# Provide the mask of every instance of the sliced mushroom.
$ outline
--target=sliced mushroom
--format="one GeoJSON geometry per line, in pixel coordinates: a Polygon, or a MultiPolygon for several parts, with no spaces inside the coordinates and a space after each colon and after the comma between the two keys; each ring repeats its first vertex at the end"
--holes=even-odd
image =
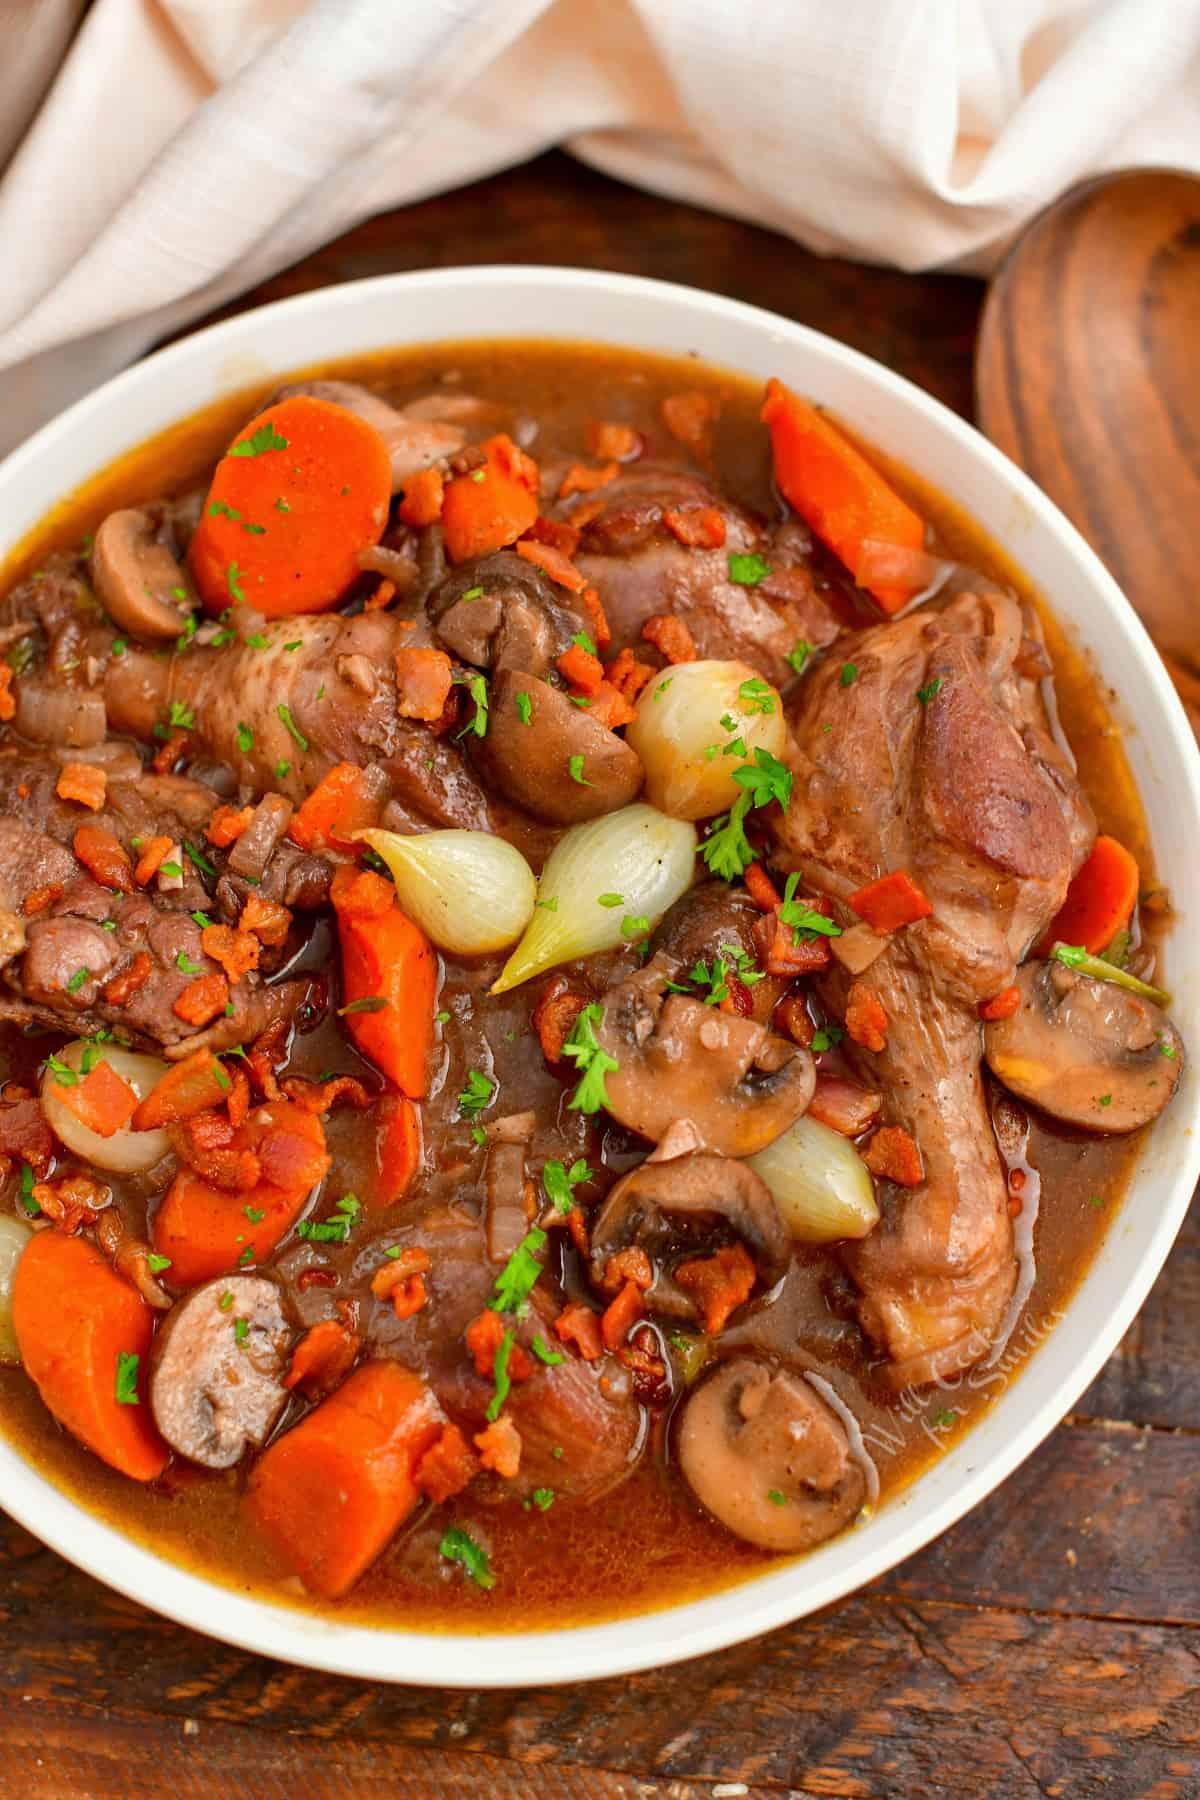
{"type": "Polygon", "coordinates": [[[787,981],[759,973],[753,928],[763,915],[744,889],[733,889],[726,881],[710,880],[699,883],[671,907],[651,939],[657,957],[673,959],[676,969],[675,979],[681,983],[700,961],[711,969],[718,958],[723,958],[728,971],[736,974],[736,960],[745,957],[751,980],[742,982],[743,993],[748,996],[752,1017],[763,1023],[769,1022],[775,1005],[789,985],[787,981]]]}
{"type": "Polygon", "coordinates": [[[558,590],[526,560],[511,551],[499,551],[461,567],[441,581],[428,600],[428,611],[442,642],[455,655],[479,668],[494,670],[519,669],[542,678],[587,623],[562,590],[558,590]]]}
{"type": "Polygon", "coordinates": [[[767,1550],[793,1553],[810,1549],[843,1528],[860,1511],[868,1492],[867,1472],[853,1455],[844,1422],[801,1375],[740,1356],[719,1366],[686,1400],[679,1429],[678,1448],[680,1467],[698,1501],[734,1534],[767,1550]]]}
{"type": "Polygon", "coordinates": [[[680,1287],[669,1266],[704,1254],[715,1243],[742,1242],[750,1252],[763,1288],[772,1287],[785,1273],[790,1257],[790,1238],[769,1187],[746,1163],[705,1150],[691,1150],[662,1161],[655,1155],[625,1175],[610,1192],[596,1216],[591,1235],[590,1277],[598,1287],[605,1287],[605,1267],[610,1256],[628,1247],[639,1247],[650,1257],[655,1279],[645,1295],[649,1309],[672,1318],[696,1320],[703,1316],[695,1295],[680,1287]]]}
{"type": "Polygon", "coordinates": [[[989,1023],[984,1030],[984,1055],[990,1070],[1007,1089],[1056,1118],[1095,1133],[1118,1134],[1133,1131],[1157,1117],[1173,1096],[1185,1063],[1183,1042],[1168,1016],[1155,1004],[1123,988],[1048,960],[1028,962],[1017,974],[1022,1004],[1010,1018],[989,1023]]]}
{"type": "Polygon", "coordinates": [[[499,1264],[506,1263],[528,1231],[526,1158],[536,1127],[536,1115],[530,1111],[497,1119],[487,1128],[488,1144],[485,1168],[485,1213],[487,1250],[490,1261],[499,1264]]]}
{"type": "Polygon", "coordinates": [[[295,396],[307,396],[338,405],[354,413],[377,431],[387,446],[392,466],[393,492],[398,491],[409,476],[456,452],[465,443],[465,432],[457,425],[401,412],[384,399],[359,384],[337,380],[313,380],[287,384],[276,390],[265,406],[295,396]]]}
{"type": "Polygon", "coordinates": [[[177,638],[192,607],[190,581],[169,548],[158,539],[148,513],[135,509],[123,509],[107,515],[97,530],[91,556],[92,581],[109,616],[120,629],[141,640],[158,641],[177,638]]]}
{"type": "Polygon", "coordinates": [[[491,682],[486,734],[468,739],[471,753],[487,777],[508,797],[537,817],[558,824],[573,824],[614,811],[634,800],[644,780],[641,761],[625,741],[572,703],[566,695],[527,672],[507,671],[491,682]]]}
{"type": "Polygon", "coordinates": [[[223,1469],[234,1466],[248,1447],[261,1448],[278,1419],[289,1396],[283,1384],[292,1336],[275,1283],[261,1276],[232,1275],[204,1284],[173,1306],[155,1340],[148,1398],[161,1436],[181,1455],[208,1468],[223,1469]]]}
{"type": "Polygon", "coordinates": [[[609,1111],[622,1125],[657,1143],[675,1120],[692,1119],[709,1148],[737,1158],[750,1155],[770,1144],[807,1109],[815,1088],[815,1068],[808,1050],[770,1031],[764,1024],[710,1007],[692,997],[666,992],[674,965],[658,958],[609,992],[596,1034],[601,1048],[618,1063],[605,1077],[609,1111]]]}

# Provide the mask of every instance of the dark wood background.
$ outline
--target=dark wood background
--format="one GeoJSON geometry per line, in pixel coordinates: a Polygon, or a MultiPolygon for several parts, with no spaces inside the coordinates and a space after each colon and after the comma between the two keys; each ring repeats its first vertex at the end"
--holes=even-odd
{"type": "MultiPolygon", "coordinates": [[[[260,1800],[337,1792],[569,1800],[725,1800],[787,1794],[857,1800],[1022,1800],[1026,1797],[1192,1800],[1200,1793],[1200,1229],[1195,1209],[1141,1317],[1076,1411],[1001,1489],[935,1545],[837,1607],[763,1639],[662,1672],[565,1688],[473,1694],[390,1687],[321,1676],[237,1651],[172,1625],[110,1593],[0,1517],[0,1792],[39,1796],[228,1793],[260,1800]]],[[[863,349],[970,416],[973,351],[983,285],[965,278],[906,275],[812,257],[776,235],[630,191],[556,155],[442,198],[373,220],[250,295],[244,305],[379,272],[477,261],[564,262],[679,280],[764,305],[863,349]]]]}

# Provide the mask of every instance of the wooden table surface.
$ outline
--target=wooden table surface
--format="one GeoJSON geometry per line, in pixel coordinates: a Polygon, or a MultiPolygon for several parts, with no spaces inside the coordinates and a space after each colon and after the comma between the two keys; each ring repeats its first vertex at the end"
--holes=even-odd
{"type": "MultiPolygon", "coordinates": [[[[791,1794],[862,1800],[1016,1800],[1021,1797],[1196,1800],[1200,1780],[1200,1222],[1196,1207],[1139,1320],[1074,1413],[1001,1489],[932,1547],[833,1609],[762,1639],[658,1673],[565,1688],[473,1694],[391,1687],[323,1676],[246,1654],[174,1626],[105,1590],[0,1516],[0,1793],[42,1796],[236,1793],[257,1800],[334,1793],[667,1800],[791,1794]]],[[[249,296],[243,305],[386,271],[493,260],[568,263],[675,279],[761,304],[868,352],[969,415],[973,346],[983,286],[965,278],[905,275],[815,258],[768,232],[638,194],[554,155],[468,189],[369,222],[249,296]]]]}

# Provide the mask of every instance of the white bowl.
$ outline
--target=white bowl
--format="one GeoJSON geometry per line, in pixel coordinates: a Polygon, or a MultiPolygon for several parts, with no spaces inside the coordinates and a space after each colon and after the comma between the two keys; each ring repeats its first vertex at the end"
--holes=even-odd
{"type": "Polygon", "coordinates": [[[885,368],[817,333],[749,306],[684,288],[623,276],[548,268],[482,267],[387,277],[315,292],[233,318],[165,349],[114,379],[47,426],[0,466],[0,559],[61,498],[120,453],[233,389],[307,364],[395,345],[461,338],[567,337],[666,352],[686,352],[762,379],[774,373],[832,408],[867,438],[894,453],[963,507],[1015,556],[1083,646],[1116,699],[1158,862],[1179,914],[1169,945],[1175,1017],[1194,1055],[1178,1096],[1145,1145],[1132,1186],[1091,1270],[1060,1318],[1030,1321],[1040,1345],[1011,1382],[1002,1368],[981,1377],[998,1396],[990,1412],[922,1476],[868,1521],[805,1558],[712,1597],[608,1624],[530,1633],[458,1636],[365,1627],[280,1607],[187,1573],[89,1515],[0,1441],[0,1503],[30,1531],[105,1583],[187,1625],[259,1652],[347,1675],[457,1687],[554,1683],[638,1670],[715,1650],[827,1606],[924,1546],[981,1500],[1039,1444],[1092,1380],[1129,1325],[1168,1254],[1200,1171],[1200,1143],[1194,1130],[1200,1047],[1200,959],[1189,957],[1200,829],[1200,758],[1181,706],[1139,620],[1095,555],[1046,497],[983,438],[938,403],[885,368]]]}

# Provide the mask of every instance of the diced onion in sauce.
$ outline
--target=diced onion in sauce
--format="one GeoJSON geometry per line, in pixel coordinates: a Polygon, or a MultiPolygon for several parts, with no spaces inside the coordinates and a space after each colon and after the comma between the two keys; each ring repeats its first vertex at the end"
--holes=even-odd
{"type": "MultiPolygon", "coordinates": [[[[141,1173],[151,1168],[169,1152],[169,1141],[165,1130],[136,1131],[126,1125],[109,1137],[100,1136],[83,1124],[63,1101],[69,1089],[59,1081],[53,1068],[48,1065],[41,1081],[41,1102],[48,1124],[65,1147],[82,1162],[116,1174],[141,1173]]],[[[140,1101],[153,1089],[170,1066],[160,1058],[129,1051],[113,1044],[94,1044],[85,1039],[77,1039],[55,1054],[55,1062],[80,1075],[85,1050],[90,1068],[102,1060],[130,1085],[140,1101]]]]}
{"type": "Polygon", "coordinates": [[[554,847],[541,875],[535,912],[525,932],[491,992],[502,993],[560,963],[615,948],[642,939],[692,882],[697,838],[693,826],[638,803],[568,829],[554,847]]]}
{"type": "Polygon", "coordinates": [[[850,1141],[831,1129],[804,1115],[769,1146],[746,1160],[772,1191],[787,1228],[794,1239],[813,1245],[866,1236],[880,1219],[871,1174],[850,1141]]]}
{"type": "Polygon", "coordinates": [[[761,748],[779,757],[787,738],[786,726],[779,694],[750,665],[737,661],[700,660],[673,666],[643,688],[625,738],[641,759],[646,770],[645,795],[655,807],[675,818],[696,820],[727,811],[744,791],[732,777],[761,748]]]}
{"type": "Polygon", "coordinates": [[[358,834],[384,859],[394,879],[401,908],[420,926],[439,949],[458,955],[485,955],[508,947],[520,937],[534,913],[537,882],[524,856],[507,841],[484,832],[454,829],[410,836],[374,828],[358,834]]]}

